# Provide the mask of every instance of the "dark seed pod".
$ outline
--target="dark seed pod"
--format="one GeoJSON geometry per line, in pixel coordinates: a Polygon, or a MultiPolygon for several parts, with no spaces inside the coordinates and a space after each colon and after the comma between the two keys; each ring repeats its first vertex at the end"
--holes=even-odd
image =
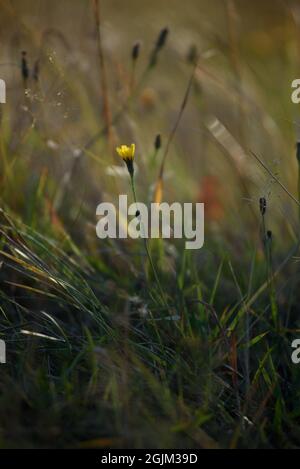
{"type": "Polygon", "coordinates": [[[138,59],[140,51],[140,43],[136,42],[138,43],[135,43],[132,49],[132,60],[135,61],[138,59]]]}
{"type": "Polygon", "coordinates": [[[297,157],[299,164],[300,162],[300,142],[297,142],[296,147],[296,157],[297,157]]]}
{"type": "Polygon", "coordinates": [[[159,52],[164,46],[166,42],[167,37],[169,32],[168,28],[163,28],[160,32],[158,37],[154,48],[150,56],[150,61],[149,63],[150,67],[154,67],[155,66],[157,61],[157,57],[159,52]]]}
{"type": "Polygon", "coordinates": [[[155,139],[154,145],[155,149],[156,150],[158,151],[161,147],[161,135],[159,134],[158,133],[155,139]]]}
{"type": "Polygon", "coordinates": [[[198,53],[197,46],[194,44],[192,44],[189,49],[187,56],[187,61],[192,64],[195,64],[197,61],[198,57],[198,53]]]}
{"type": "Polygon", "coordinates": [[[268,230],[266,234],[267,236],[267,240],[271,241],[273,237],[272,231],[270,230],[268,230]]]}
{"type": "Polygon", "coordinates": [[[266,199],[265,197],[261,197],[259,200],[259,204],[260,212],[262,215],[263,216],[264,216],[266,212],[267,202],[266,204],[266,199]]]}
{"type": "Polygon", "coordinates": [[[161,30],[157,40],[156,47],[157,50],[161,49],[165,44],[169,31],[166,27],[161,30]]]}
{"type": "Polygon", "coordinates": [[[22,77],[25,83],[28,79],[29,75],[29,70],[27,62],[27,55],[26,51],[23,51],[22,54],[21,65],[21,69],[22,77]]]}

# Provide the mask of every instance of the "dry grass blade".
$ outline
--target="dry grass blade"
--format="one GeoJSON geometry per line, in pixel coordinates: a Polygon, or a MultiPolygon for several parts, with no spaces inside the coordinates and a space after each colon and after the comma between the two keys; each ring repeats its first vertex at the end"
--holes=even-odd
{"type": "Polygon", "coordinates": [[[273,173],[262,160],[259,156],[252,151],[250,150],[251,155],[255,158],[266,171],[272,178],[286,193],[299,207],[300,205],[300,203],[291,193],[285,186],[273,173]]]}
{"type": "Polygon", "coordinates": [[[97,32],[97,44],[99,57],[101,78],[101,84],[103,104],[103,116],[107,133],[109,143],[111,152],[113,150],[113,146],[111,126],[111,113],[110,109],[108,93],[107,76],[103,48],[102,44],[101,29],[100,3],[100,0],[93,0],[94,14],[97,32]]]}
{"type": "Polygon", "coordinates": [[[166,161],[169,151],[170,146],[172,142],[181,119],[186,106],[191,89],[193,83],[195,71],[197,67],[196,63],[188,83],[184,96],[177,118],[169,136],[163,156],[159,171],[158,177],[155,188],[154,195],[154,200],[156,203],[160,203],[162,199],[163,191],[163,182],[164,170],[166,161]]]}

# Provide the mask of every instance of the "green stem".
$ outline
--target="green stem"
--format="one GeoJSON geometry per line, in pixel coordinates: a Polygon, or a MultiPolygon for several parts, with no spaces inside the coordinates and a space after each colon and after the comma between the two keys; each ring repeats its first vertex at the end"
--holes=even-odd
{"type": "Polygon", "coordinates": [[[269,289],[270,300],[271,312],[274,326],[277,330],[279,326],[275,292],[274,281],[273,269],[272,254],[272,238],[268,239],[265,221],[265,217],[266,216],[262,215],[263,237],[264,248],[266,261],[267,276],[267,280],[269,289]]]}
{"type": "MultiPolygon", "coordinates": [[[[164,291],[163,290],[155,267],[153,261],[148,245],[147,240],[145,237],[143,237],[145,249],[151,268],[161,296],[164,303],[167,308],[169,307],[165,297],[164,291]]],[[[134,180],[134,175],[130,176],[132,191],[135,204],[137,205],[137,199],[134,180]]],[[[143,232],[143,227],[141,222],[141,227],[143,232]]]]}

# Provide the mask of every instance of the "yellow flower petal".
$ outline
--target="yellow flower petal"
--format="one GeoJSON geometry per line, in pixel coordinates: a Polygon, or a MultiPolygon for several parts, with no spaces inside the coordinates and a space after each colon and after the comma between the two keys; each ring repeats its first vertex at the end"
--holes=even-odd
{"type": "Polygon", "coordinates": [[[133,143],[129,146],[123,144],[119,147],[116,148],[116,150],[120,157],[124,160],[133,160],[135,152],[135,144],[133,143]]]}

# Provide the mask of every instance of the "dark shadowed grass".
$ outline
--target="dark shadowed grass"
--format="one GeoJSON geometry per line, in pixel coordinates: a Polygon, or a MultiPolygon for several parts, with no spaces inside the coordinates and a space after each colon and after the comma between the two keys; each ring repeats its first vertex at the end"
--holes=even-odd
{"type": "MultiPolygon", "coordinates": [[[[279,326],[274,328],[267,289],[254,279],[265,277],[265,260],[256,261],[248,275],[241,276],[228,256],[205,261],[202,255],[188,253],[175,261],[177,276],[161,273],[165,290],[172,307],[167,312],[153,282],[153,288],[142,289],[136,274],[119,275],[113,262],[96,266],[70,243],[66,243],[63,251],[55,242],[18,223],[14,225],[6,215],[2,226],[1,313],[1,336],[7,340],[8,363],[1,371],[2,446],[75,446],[79,445],[129,447],[234,447],[239,446],[290,447],[300,444],[297,424],[298,412],[296,404],[298,368],[291,364],[288,337],[293,333],[283,313],[279,319],[279,326]],[[205,263],[210,274],[204,282],[200,280],[197,265],[205,263]],[[243,355],[246,346],[249,351],[249,385],[246,379],[243,355]],[[247,335],[244,328],[246,311],[249,315],[247,335]]],[[[281,279],[286,273],[286,264],[278,274],[281,279]]],[[[289,296],[296,294],[291,286],[289,296]]],[[[278,289],[278,296],[284,293],[278,289]]]]}

